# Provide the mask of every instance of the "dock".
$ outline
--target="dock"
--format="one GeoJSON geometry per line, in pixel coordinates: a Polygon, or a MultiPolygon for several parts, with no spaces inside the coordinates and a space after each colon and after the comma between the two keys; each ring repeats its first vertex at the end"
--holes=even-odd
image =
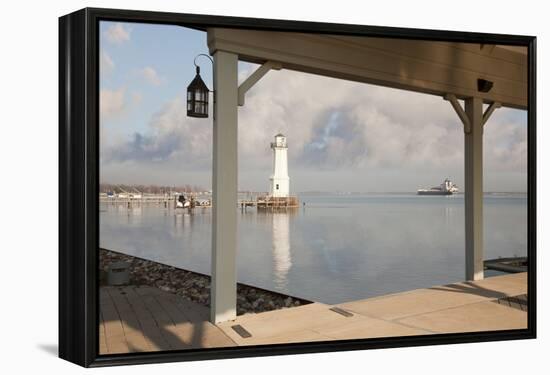
{"type": "MultiPolygon", "coordinates": [[[[177,196],[146,194],[137,197],[129,196],[113,196],[99,195],[99,201],[101,204],[118,205],[129,207],[127,208],[144,205],[157,205],[166,208],[175,208],[177,203],[177,196]]],[[[211,196],[203,196],[190,194],[186,194],[191,200],[193,208],[198,207],[211,207],[211,196]],[[199,202],[205,202],[202,204],[199,202]]]]}
{"type": "MultiPolygon", "coordinates": [[[[271,209],[275,210],[299,208],[299,200],[297,196],[281,197],[273,197],[265,194],[261,195],[248,195],[237,200],[237,207],[244,211],[249,207],[255,207],[259,209],[271,209]]],[[[139,197],[125,196],[114,196],[110,197],[105,195],[100,195],[99,202],[103,204],[118,205],[125,206],[129,208],[141,205],[157,205],[166,208],[175,208],[177,201],[177,197],[165,195],[139,195],[139,197]]],[[[187,194],[194,203],[191,208],[199,207],[206,208],[212,207],[212,196],[196,196],[192,194],[187,194]],[[203,204],[199,204],[198,202],[204,202],[203,204]]]]}
{"type": "Polygon", "coordinates": [[[121,287],[102,287],[100,293],[100,354],[108,354],[124,352],[272,344],[420,335],[501,330],[527,329],[527,272],[492,277],[479,281],[458,283],[410,291],[332,305],[317,302],[305,305],[260,313],[237,316],[236,320],[215,325],[208,321],[208,308],[152,287],[129,286],[121,287]]]}
{"type": "Polygon", "coordinates": [[[246,210],[247,207],[255,207],[260,210],[281,210],[297,208],[299,207],[299,201],[298,197],[294,196],[284,197],[275,197],[266,195],[264,196],[259,196],[253,199],[242,199],[238,201],[238,205],[242,210],[246,210]]]}
{"type": "Polygon", "coordinates": [[[484,260],[484,269],[494,270],[502,272],[511,273],[517,273],[526,272],[528,267],[527,264],[527,257],[507,257],[505,258],[500,258],[488,260],[484,260]]]}

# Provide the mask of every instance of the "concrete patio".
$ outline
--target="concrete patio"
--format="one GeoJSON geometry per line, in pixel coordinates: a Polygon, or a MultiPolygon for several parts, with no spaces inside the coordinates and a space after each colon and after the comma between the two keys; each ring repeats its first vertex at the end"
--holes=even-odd
{"type": "Polygon", "coordinates": [[[527,273],[518,273],[488,278],[480,281],[451,284],[345,303],[333,306],[320,303],[256,314],[239,315],[236,320],[214,325],[208,321],[208,308],[151,287],[106,287],[101,289],[100,354],[230,346],[304,342],[462,332],[520,329],[527,328],[527,273]]]}

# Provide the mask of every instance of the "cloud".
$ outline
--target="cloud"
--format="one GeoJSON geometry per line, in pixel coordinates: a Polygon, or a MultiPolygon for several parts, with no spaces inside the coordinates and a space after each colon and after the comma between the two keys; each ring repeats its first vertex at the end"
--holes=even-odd
{"type": "Polygon", "coordinates": [[[112,59],[108,53],[104,50],[102,49],[100,52],[100,74],[107,74],[111,72],[114,69],[115,65],[112,59]]]}
{"type": "Polygon", "coordinates": [[[126,90],[125,88],[121,88],[117,90],[102,89],[100,92],[100,116],[102,120],[108,119],[114,117],[121,115],[126,109],[126,101],[125,96],[126,90]]]}
{"type": "MultiPolygon", "coordinates": [[[[290,143],[289,158],[294,165],[331,169],[385,166],[440,166],[444,164],[461,162],[461,129],[453,112],[441,98],[408,92],[288,71],[271,72],[248,93],[246,104],[240,111],[240,145],[244,160],[258,155],[258,144],[268,145],[273,135],[280,131],[287,135],[290,143]]],[[[262,165],[269,163],[270,153],[263,150],[264,154],[262,165]]]]}
{"type": "Polygon", "coordinates": [[[210,170],[212,159],[212,125],[211,120],[194,119],[187,117],[186,104],[183,98],[178,97],[165,105],[160,111],[153,115],[149,123],[149,132],[143,133],[136,132],[127,140],[114,144],[102,151],[105,162],[139,162],[146,163],[177,162],[179,168],[186,168],[192,170],[210,170]]]}
{"type": "Polygon", "coordinates": [[[106,38],[110,43],[117,44],[121,44],[125,42],[130,40],[130,36],[131,30],[120,23],[116,23],[109,26],[104,33],[106,38]]]}
{"type": "MultiPolygon", "coordinates": [[[[361,171],[372,171],[396,171],[396,176],[386,176],[388,180],[399,182],[399,173],[426,174],[445,177],[453,170],[459,181],[464,161],[463,127],[450,104],[439,97],[282,70],[270,72],[247,93],[245,106],[239,108],[239,170],[266,176],[271,167],[271,152],[269,145],[275,134],[282,132],[288,137],[290,174],[306,171],[302,179],[328,171],[327,176],[346,171],[352,180],[361,171]]],[[[166,104],[149,120],[149,131],[135,134],[129,139],[118,143],[106,151],[110,161],[151,163],[168,162],[177,170],[202,170],[210,174],[212,154],[212,119],[193,119],[186,116],[185,101],[183,95],[166,104]]],[[[522,111],[500,108],[485,126],[485,163],[491,170],[526,173],[526,117],[522,111]]]]}
{"type": "Polygon", "coordinates": [[[141,69],[137,70],[137,74],[147,81],[150,85],[158,86],[163,82],[163,78],[161,78],[155,69],[149,66],[148,66],[141,69]]]}
{"type": "Polygon", "coordinates": [[[484,152],[485,166],[494,170],[511,172],[526,171],[527,161],[527,120],[526,115],[518,119],[517,111],[503,108],[494,113],[484,128],[484,152]]]}
{"type": "MultiPolygon", "coordinates": [[[[242,160],[254,160],[258,167],[269,166],[271,154],[266,148],[275,133],[282,132],[288,136],[290,163],[298,167],[323,169],[392,168],[401,169],[443,170],[462,167],[464,150],[462,125],[449,104],[440,97],[283,70],[279,72],[271,72],[247,93],[246,104],[239,111],[239,137],[242,160]]],[[[526,165],[526,119],[517,116],[518,110],[503,109],[486,124],[485,140],[487,165],[497,166],[501,170],[524,170],[526,165]]]]}

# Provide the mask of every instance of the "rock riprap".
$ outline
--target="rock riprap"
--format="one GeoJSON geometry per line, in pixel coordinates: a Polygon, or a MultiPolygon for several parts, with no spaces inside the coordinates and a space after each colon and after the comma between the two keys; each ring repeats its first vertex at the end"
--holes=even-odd
{"type": "MultiPolygon", "coordinates": [[[[176,294],[191,301],[207,306],[210,304],[210,276],[204,275],[174,267],[105,249],[100,249],[100,257],[101,285],[106,285],[107,280],[105,276],[111,263],[121,261],[130,263],[130,285],[146,285],[156,287],[163,291],[176,294]]],[[[304,305],[312,302],[294,297],[243,284],[237,283],[237,314],[256,313],[304,305]]]]}

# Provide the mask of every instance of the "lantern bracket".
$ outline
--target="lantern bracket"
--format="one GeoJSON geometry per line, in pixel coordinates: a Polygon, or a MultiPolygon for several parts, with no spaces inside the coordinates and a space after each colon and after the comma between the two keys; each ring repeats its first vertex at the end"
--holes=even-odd
{"type": "MultiPolygon", "coordinates": [[[[202,56],[208,58],[212,64],[213,65],[214,65],[214,61],[211,56],[210,56],[206,54],[200,53],[202,54],[199,54],[195,57],[193,62],[197,70],[197,74],[201,73],[200,72],[200,67],[197,63],[197,59],[202,56]]],[[[212,90],[207,90],[210,92],[215,92],[212,90]]]]}
{"type": "Polygon", "coordinates": [[[238,88],[238,105],[243,106],[245,102],[245,96],[246,92],[254,86],[268,71],[272,70],[280,70],[283,64],[271,61],[267,61],[261,66],[252,73],[238,88]]]}
{"type": "Polygon", "coordinates": [[[197,59],[198,58],[202,56],[208,58],[213,65],[214,63],[214,62],[212,58],[209,55],[201,53],[202,54],[199,54],[195,57],[193,62],[194,62],[195,67],[199,68],[199,66],[196,61],[197,59]]]}

